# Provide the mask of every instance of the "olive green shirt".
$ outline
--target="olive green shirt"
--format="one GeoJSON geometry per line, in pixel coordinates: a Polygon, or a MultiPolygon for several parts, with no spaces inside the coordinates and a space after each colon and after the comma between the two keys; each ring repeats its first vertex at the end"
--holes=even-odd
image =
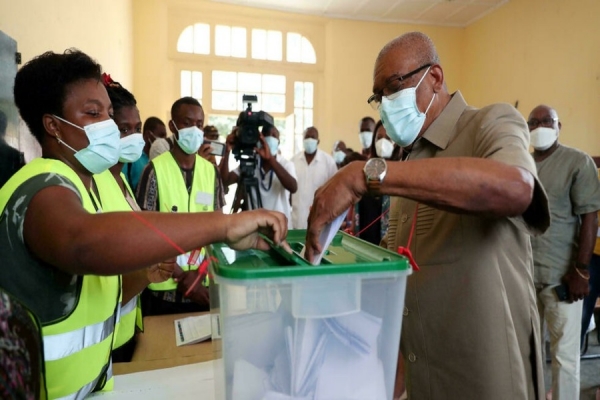
{"type": "MultiPolygon", "coordinates": [[[[451,399],[496,400],[543,399],[544,391],[538,315],[534,288],[530,234],[543,232],[549,225],[547,201],[543,188],[536,179],[532,203],[524,215],[518,218],[497,218],[448,212],[419,204],[415,231],[410,249],[420,269],[408,277],[401,341],[401,350],[406,362],[407,389],[410,399],[429,400],[451,399]]],[[[443,111],[414,145],[408,160],[450,157],[473,157],[494,160],[525,169],[536,177],[535,165],[528,151],[529,135],[526,122],[514,107],[507,104],[496,104],[480,109],[468,107],[460,92],[456,92],[443,111]]],[[[414,201],[396,197],[392,203],[387,242],[391,251],[407,244],[416,206],[414,201]]]]}
{"type": "Polygon", "coordinates": [[[544,285],[559,284],[571,264],[578,257],[578,246],[580,223],[580,215],[595,212],[600,209],[600,183],[597,170],[593,160],[590,156],[579,150],[559,144],[556,150],[541,162],[535,162],[539,179],[542,183],[548,196],[551,216],[551,224],[548,230],[542,235],[531,239],[533,252],[535,279],[536,284],[544,285]]]}

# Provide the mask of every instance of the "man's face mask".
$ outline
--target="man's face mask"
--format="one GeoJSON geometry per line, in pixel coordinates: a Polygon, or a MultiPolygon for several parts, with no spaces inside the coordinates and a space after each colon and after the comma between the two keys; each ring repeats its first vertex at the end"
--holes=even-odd
{"type": "Polygon", "coordinates": [[[539,151],[544,151],[551,147],[556,141],[558,137],[558,130],[554,128],[543,127],[539,127],[530,132],[530,142],[532,146],[535,149],[539,151]]]}
{"type": "Polygon", "coordinates": [[[416,91],[418,87],[428,73],[431,67],[429,67],[419,81],[415,87],[401,90],[389,96],[383,96],[379,110],[381,119],[388,135],[394,142],[403,147],[410,145],[415,141],[425,121],[427,113],[436,96],[435,92],[424,114],[420,111],[417,104],[416,91]]]}
{"type": "Polygon", "coordinates": [[[75,153],[74,155],[84,168],[93,174],[98,174],[108,169],[113,166],[118,162],[120,153],[120,132],[114,120],[109,119],[81,127],[55,115],[53,116],[66,123],[84,131],[89,142],[88,146],[79,150],[74,149],[61,139],[58,139],[59,143],[63,144],[75,153]]]}
{"type": "Polygon", "coordinates": [[[361,143],[363,149],[365,149],[370,147],[372,142],[373,132],[367,131],[363,131],[359,133],[359,139],[361,143]]]}
{"type": "Polygon", "coordinates": [[[204,140],[204,136],[203,131],[196,126],[186,127],[187,128],[178,129],[174,121],[171,121],[178,133],[177,143],[183,151],[187,154],[195,154],[198,150],[202,144],[204,140]]]}

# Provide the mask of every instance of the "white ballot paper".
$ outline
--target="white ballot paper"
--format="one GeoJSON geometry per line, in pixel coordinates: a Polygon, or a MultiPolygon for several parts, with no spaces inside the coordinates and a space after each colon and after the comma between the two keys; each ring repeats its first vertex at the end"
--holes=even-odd
{"type": "MultiPolygon", "coordinates": [[[[319,243],[322,249],[322,253],[315,253],[315,257],[312,263],[314,265],[319,265],[324,254],[327,249],[343,223],[348,212],[347,210],[336,218],[330,223],[325,226],[322,231],[319,237],[319,243]]],[[[303,248],[300,254],[305,259],[305,248],[303,248]]]]}
{"type": "Polygon", "coordinates": [[[179,346],[196,343],[206,340],[211,338],[211,315],[205,315],[183,318],[174,321],[175,331],[176,345],[179,346]]]}

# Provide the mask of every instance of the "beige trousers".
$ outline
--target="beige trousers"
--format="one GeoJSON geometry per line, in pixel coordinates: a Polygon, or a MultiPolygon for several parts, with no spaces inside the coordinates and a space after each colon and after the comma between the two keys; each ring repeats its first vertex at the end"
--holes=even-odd
{"type": "MultiPolygon", "coordinates": [[[[578,400],[580,396],[580,336],[583,300],[572,303],[559,302],[554,290],[555,284],[537,291],[537,302],[541,325],[541,333],[545,322],[548,329],[550,344],[552,379],[552,400],[578,400]]],[[[545,358],[545,347],[543,343],[542,350],[545,358]]]]}

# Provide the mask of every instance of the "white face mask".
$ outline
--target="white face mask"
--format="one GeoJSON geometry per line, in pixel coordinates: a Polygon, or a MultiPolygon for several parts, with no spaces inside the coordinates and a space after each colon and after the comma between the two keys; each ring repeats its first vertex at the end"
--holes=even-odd
{"type": "Polygon", "coordinates": [[[367,131],[363,131],[359,133],[359,138],[363,149],[364,148],[365,149],[370,147],[372,142],[373,132],[367,131]]]}
{"type": "Polygon", "coordinates": [[[333,153],[334,162],[335,160],[336,164],[341,164],[344,160],[346,156],[346,155],[343,151],[337,150],[333,153]]]}
{"type": "Polygon", "coordinates": [[[393,142],[387,139],[383,138],[381,138],[375,143],[375,147],[376,151],[378,157],[383,158],[389,159],[390,158],[392,154],[394,149],[394,145],[393,142]]]}
{"type": "Polygon", "coordinates": [[[313,154],[315,153],[317,149],[318,141],[319,140],[311,138],[307,138],[303,140],[303,145],[304,149],[307,154],[313,154]]]}
{"type": "Polygon", "coordinates": [[[558,130],[553,128],[539,127],[530,132],[530,142],[533,148],[540,151],[546,150],[549,148],[555,143],[558,137],[558,130]]]}

